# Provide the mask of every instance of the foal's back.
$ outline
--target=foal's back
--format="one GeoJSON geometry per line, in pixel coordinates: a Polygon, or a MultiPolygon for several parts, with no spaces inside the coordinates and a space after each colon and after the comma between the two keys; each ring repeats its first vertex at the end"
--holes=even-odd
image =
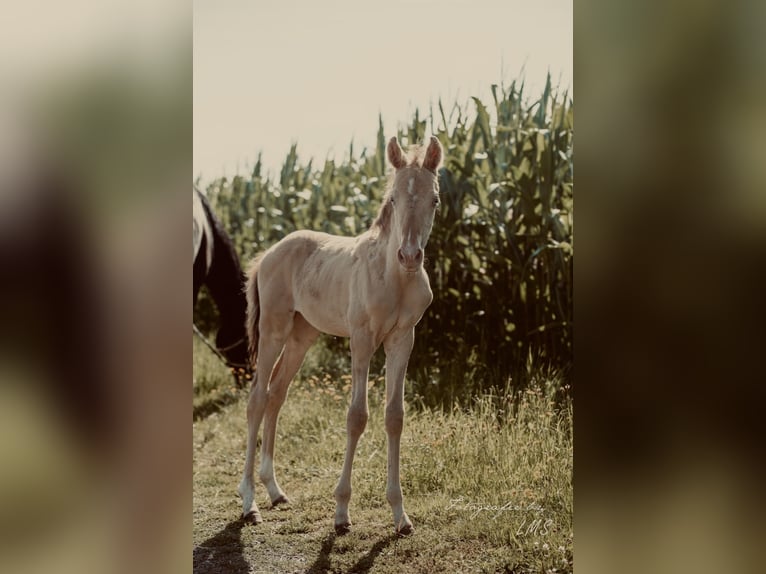
{"type": "Polygon", "coordinates": [[[335,236],[320,232],[303,230],[291,233],[264,254],[258,269],[258,282],[262,308],[266,311],[269,307],[301,313],[307,321],[317,329],[336,336],[349,337],[347,318],[350,301],[352,278],[358,265],[358,257],[354,254],[360,238],[335,236]]]}

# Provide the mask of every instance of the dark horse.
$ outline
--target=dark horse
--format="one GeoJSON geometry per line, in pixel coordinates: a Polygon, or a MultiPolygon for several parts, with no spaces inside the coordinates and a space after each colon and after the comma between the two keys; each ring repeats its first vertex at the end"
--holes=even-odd
{"type": "Polygon", "coordinates": [[[199,291],[203,285],[207,286],[210,294],[219,311],[220,323],[215,342],[216,347],[234,373],[239,385],[245,379],[249,379],[250,372],[247,337],[245,329],[246,309],[247,305],[244,290],[245,277],[240,266],[239,260],[231,240],[214,214],[207,199],[195,186],[193,192],[193,239],[194,253],[193,276],[193,302],[195,306],[199,291]]]}

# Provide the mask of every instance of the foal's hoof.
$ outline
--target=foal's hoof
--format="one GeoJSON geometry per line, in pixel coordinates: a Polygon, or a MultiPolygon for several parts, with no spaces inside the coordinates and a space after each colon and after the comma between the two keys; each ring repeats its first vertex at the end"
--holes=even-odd
{"type": "Polygon", "coordinates": [[[276,506],[284,504],[290,504],[291,501],[284,495],[281,495],[271,503],[271,508],[275,508],[276,506]]]}
{"type": "Polygon", "coordinates": [[[405,524],[398,528],[397,527],[396,533],[397,535],[402,537],[404,536],[408,536],[414,533],[414,527],[410,524],[405,524]]]}
{"type": "Polygon", "coordinates": [[[243,516],[243,521],[246,523],[252,524],[254,525],[262,523],[263,521],[260,513],[256,511],[250,511],[243,516]]]}
{"type": "Polygon", "coordinates": [[[337,535],[341,536],[349,533],[351,529],[351,523],[349,522],[339,524],[335,524],[334,528],[337,535]]]}

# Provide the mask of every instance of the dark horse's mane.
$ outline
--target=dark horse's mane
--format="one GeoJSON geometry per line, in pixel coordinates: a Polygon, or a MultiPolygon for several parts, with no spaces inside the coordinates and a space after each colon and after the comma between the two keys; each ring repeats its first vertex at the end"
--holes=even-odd
{"type": "Polygon", "coordinates": [[[194,258],[193,289],[193,300],[195,305],[199,291],[203,285],[207,286],[210,295],[219,311],[220,324],[216,339],[216,345],[232,367],[241,367],[247,369],[247,338],[245,328],[245,321],[247,304],[244,290],[245,276],[242,270],[237,253],[230,238],[215,215],[207,198],[195,187],[194,192],[200,200],[212,235],[212,251],[208,242],[210,238],[203,232],[202,242],[194,258]],[[212,261],[207,260],[208,252],[212,252],[212,261]]]}

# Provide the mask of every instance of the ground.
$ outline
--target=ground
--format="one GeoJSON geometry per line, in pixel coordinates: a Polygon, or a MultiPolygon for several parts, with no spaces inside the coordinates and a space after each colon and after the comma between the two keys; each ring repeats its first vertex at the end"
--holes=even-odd
{"type": "Polygon", "coordinates": [[[340,473],[345,445],[345,410],[349,401],[348,376],[335,381],[310,375],[293,383],[279,422],[275,455],[276,476],[292,503],[270,510],[265,489],[258,483],[257,498],[265,522],[255,527],[240,521],[241,502],[236,493],[244,461],[246,391],[235,390],[231,376],[195,344],[195,384],[193,537],[194,573],[405,572],[572,572],[572,481],[571,401],[556,401],[556,393],[565,392],[557,381],[544,381],[518,398],[515,406],[499,397],[478,397],[474,405],[445,413],[408,405],[402,439],[402,484],[407,510],[416,530],[410,537],[396,537],[390,509],[385,499],[386,452],[381,377],[370,378],[370,420],[358,447],[352,479],[351,533],[336,537],[333,527],[334,500],[332,493],[340,473]]]}

